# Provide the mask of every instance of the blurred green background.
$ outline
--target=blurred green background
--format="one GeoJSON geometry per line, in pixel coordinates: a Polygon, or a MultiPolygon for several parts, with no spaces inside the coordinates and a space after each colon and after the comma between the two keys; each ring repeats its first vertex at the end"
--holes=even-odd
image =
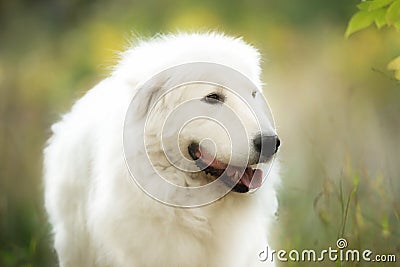
{"type": "MultiPolygon", "coordinates": [[[[313,249],[320,250],[334,247],[339,236],[346,238],[351,249],[371,249],[374,253],[395,254],[400,262],[400,84],[385,67],[392,58],[400,55],[400,32],[390,29],[378,30],[372,27],[355,34],[348,39],[343,38],[347,22],[356,9],[357,0],[320,1],[316,0],[258,0],[148,1],[18,0],[10,1],[0,0],[0,267],[21,266],[58,266],[51,245],[50,229],[43,208],[41,173],[42,150],[49,135],[49,126],[78,98],[108,74],[109,67],[116,63],[116,51],[121,51],[135,35],[151,36],[159,32],[215,29],[236,36],[240,36],[260,49],[263,55],[265,91],[273,111],[281,140],[282,187],[279,191],[280,207],[278,221],[273,229],[273,247],[277,249],[313,249]]],[[[285,263],[281,266],[399,266],[394,263],[327,263],[285,263]]]]}

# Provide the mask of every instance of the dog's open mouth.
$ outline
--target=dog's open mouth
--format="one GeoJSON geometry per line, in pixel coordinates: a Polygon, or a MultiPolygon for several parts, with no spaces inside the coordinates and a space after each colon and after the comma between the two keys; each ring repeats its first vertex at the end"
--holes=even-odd
{"type": "Polygon", "coordinates": [[[232,187],[232,191],[242,193],[246,193],[251,189],[255,189],[261,186],[263,174],[262,170],[248,166],[244,167],[240,167],[226,164],[216,159],[205,151],[201,150],[198,144],[193,143],[188,146],[188,151],[190,155],[195,162],[198,167],[207,174],[209,174],[217,178],[220,178],[227,186],[232,187]]]}

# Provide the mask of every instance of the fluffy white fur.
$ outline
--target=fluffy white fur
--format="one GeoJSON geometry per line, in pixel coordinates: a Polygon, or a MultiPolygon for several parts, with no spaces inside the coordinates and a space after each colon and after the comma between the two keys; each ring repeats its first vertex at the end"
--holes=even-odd
{"type": "MultiPolygon", "coordinates": [[[[221,199],[207,206],[186,209],[167,206],[149,197],[132,181],[124,161],[122,135],[125,113],[132,98],[147,79],[170,66],[192,62],[212,62],[225,65],[238,70],[250,78],[261,89],[259,59],[259,53],[241,40],[214,33],[201,34],[183,34],[162,36],[134,45],[121,55],[121,60],[110,76],[88,91],[61,120],[52,127],[53,134],[44,153],[45,178],[45,204],[54,232],[54,243],[61,267],[79,267],[192,266],[273,266],[273,262],[259,262],[258,253],[268,245],[268,225],[277,208],[274,186],[278,179],[276,163],[261,189],[253,194],[241,194],[232,192],[221,199]]],[[[159,144],[155,143],[153,149],[160,158],[159,162],[166,171],[180,172],[176,169],[168,169],[168,162],[161,157],[159,144]]],[[[147,108],[138,103],[138,115],[145,117],[147,108]]],[[[177,179],[187,179],[187,173],[177,173],[177,179]]],[[[136,162],[140,164],[143,151],[138,151],[136,162]]],[[[143,103],[149,102],[143,98],[143,103]]]]}

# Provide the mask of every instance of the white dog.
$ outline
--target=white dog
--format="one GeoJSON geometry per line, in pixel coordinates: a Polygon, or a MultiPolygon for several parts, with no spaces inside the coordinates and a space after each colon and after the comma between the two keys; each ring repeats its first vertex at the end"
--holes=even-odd
{"type": "MultiPolygon", "coordinates": [[[[274,186],[278,179],[276,163],[261,187],[260,163],[270,164],[279,144],[270,114],[263,102],[260,78],[259,52],[241,40],[214,33],[199,34],[162,35],[149,41],[143,41],[121,54],[122,59],[110,76],[101,82],[75,103],[71,111],[52,127],[53,134],[44,153],[45,181],[45,204],[54,232],[54,244],[61,267],[76,267],[211,266],[274,266],[273,262],[260,262],[258,255],[267,246],[268,224],[277,208],[277,203],[274,186]],[[198,172],[186,171],[173,165],[167,156],[160,137],[160,130],[167,117],[183,103],[190,103],[211,115],[222,114],[219,110],[226,106],[238,116],[248,136],[247,140],[241,140],[236,151],[230,147],[229,135],[212,120],[199,119],[187,124],[179,134],[179,141],[170,148],[178,147],[191,168],[197,168],[198,172]],[[181,188],[193,188],[206,185],[220,176],[230,192],[207,203],[189,208],[178,207],[159,202],[160,197],[174,202],[173,189],[158,197],[150,196],[139,183],[134,183],[129,168],[129,161],[135,166],[135,174],[145,179],[160,175],[181,188]],[[201,62],[234,69],[246,76],[257,89],[243,88],[240,97],[225,87],[211,84],[184,85],[163,96],[168,86],[189,80],[195,81],[220,76],[211,68],[201,68],[191,71],[178,71],[156,76],[161,72],[171,67],[194,62],[201,62]],[[145,159],[150,159],[154,168],[145,167],[145,159]],[[262,114],[255,117],[252,110],[254,106],[262,114]],[[128,109],[135,116],[125,121],[128,109]],[[131,153],[125,159],[124,151],[128,149],[131,153]],[[146,149],[140,145],[146,138],[146,149]],[[243,161],[242,174],[237,174],[243,161]]],[[[233,77],[218,77],[229,80],[233,77]]]]}

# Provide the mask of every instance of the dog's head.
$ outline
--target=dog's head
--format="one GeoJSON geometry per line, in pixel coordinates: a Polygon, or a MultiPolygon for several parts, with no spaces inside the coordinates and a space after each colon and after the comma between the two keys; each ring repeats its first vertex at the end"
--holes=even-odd
{"type": "MultiPolygon", "coordinates": [[[[135,116],[138,121],[143,121],[146,153],[157,173],[178,186],[195,187],[207,184],[219,178],[233,191],[243,193],[261,186],[263,175],[259,165],[271,161],[280,144],[269,108],[264,98],[259,80],[258,52],[240,41],[237,51],[231,51],[227,44],[233,40],[227,39],[225,45],[213,46],[214,39],[209,37],[212,50],[182,47],[182,50],[189,49],[191,53],[200,55],[195,63],[186,63],[190,58],[182,60],[184,64],[175,66],[165,71],[161,71],[145,83],[140,85],[133,102],[135,116]],[[244,60],[247,54],[250,57],[244,60]]],[[[182,51],[177,57],[188,54],[182,51]]],[[[233,43],[237,45],[237,39],[233,43]]]]}
{"type": "MultiPolygon", "coordinates": [[[[262,94],[259,88],[243,85],[243,88],[232,88],[214,82],[196,81],[189,82],[176,79],[187,71],[194,70],[187,65],[174,70],[162,84],[155,85],[140,98],[141,111],[146,110],[145,136],[147,152],[152,162],[159,166],[159,173],[173,165],[175,170],[185,174],[185,180],[176,183],[187,186],[200,186],[219,178],[236,192],[245,192],[261,186],[263,175],[256,165],[269,162],[278,149],[280,142],[275,130],[271,114],[262,94]],[[167,159],[163,164],[161,158],[167,159]]],[[[213,66],[224,67],[208,63],[201,63],[207,67],[200,71],[203,77],[207,77],[206,72],[213,66]]],[[[226,74],[231,78],[236,72],[230,68],[231,73],[226,74]]]]}

